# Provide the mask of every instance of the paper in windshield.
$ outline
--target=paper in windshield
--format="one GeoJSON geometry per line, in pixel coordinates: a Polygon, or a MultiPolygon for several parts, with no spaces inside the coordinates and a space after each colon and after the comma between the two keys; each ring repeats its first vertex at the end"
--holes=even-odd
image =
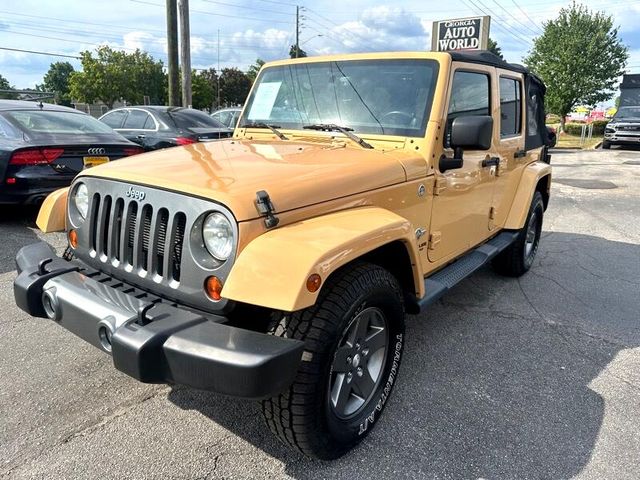
{"type": "Polygon", "coordinates": [[[259,84],[255,95],[253,101],[248,117],[250,120],[269,119],[276,99],[280,89],[282,82],[266,82],[259,84]]]}

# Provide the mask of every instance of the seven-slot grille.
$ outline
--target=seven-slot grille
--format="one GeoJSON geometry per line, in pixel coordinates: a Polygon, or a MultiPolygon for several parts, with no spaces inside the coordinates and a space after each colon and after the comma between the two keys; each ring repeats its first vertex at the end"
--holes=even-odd
{"type": "Polygon", "coordinates": [[[165,208],[155,208],[150,204],[122,198],[115,198],[109,195],[102,195],[95,193],[91,203],[91,213],[89,229],[90,237],[90,247],[102,262],[109,262],[120,268],[130,268],[141,273],[145,276],[158,276],[166,280],[180,281],[182,253],[186,222],[186,216],[183,212],[171,213],[165,208]]]}

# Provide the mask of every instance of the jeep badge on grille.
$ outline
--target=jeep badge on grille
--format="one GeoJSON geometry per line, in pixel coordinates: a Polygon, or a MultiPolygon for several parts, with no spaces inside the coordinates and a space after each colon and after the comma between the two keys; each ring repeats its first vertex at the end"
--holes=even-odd
{"type": "Polygon", "coordinates": [[[135,200],[141,201],[144,200],[144,199],[146,195],[144,191],[134,189],[131,185],[128,190],[125,192],[126,196],[135,200]]]}

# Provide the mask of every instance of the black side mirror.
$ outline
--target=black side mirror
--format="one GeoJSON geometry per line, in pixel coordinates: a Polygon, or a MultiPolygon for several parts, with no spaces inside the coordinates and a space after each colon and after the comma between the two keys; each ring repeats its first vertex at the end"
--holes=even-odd
{"type": "Polygon", "coordinates": [[[451,146],[454,150],[454,154],[453,158],[441,157],[439,164],[439,169],[442,173],[447,170],[461,168],[463,164],[463,152],[465,149],[476,150],[487,150],[491,147],[491,143],[493,131],[493,118],[490,116],[462,116],[454,119],[451,126],[450,142],[451,146]]]}

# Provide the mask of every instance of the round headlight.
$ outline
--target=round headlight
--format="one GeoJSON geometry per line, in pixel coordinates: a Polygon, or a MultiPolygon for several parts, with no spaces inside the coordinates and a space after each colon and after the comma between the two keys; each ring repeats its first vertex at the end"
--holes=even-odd
{"type": "Polygon", "coordinates": [[[83,220],[85,219],[88,211],[89,202],[89,198],[88,189],[86,185],[81,182],[75,189],[73,196],[73,201],[76,208],[79,214],[83,220]]]}
{"type": "Polygon", "coordinates": [[[212,256],[221,261],[225,261],[231,254],[233,246],[233,229],[231,224],[227,218],[221,213],[212,213],[207,216],[203,224],[203,231],[202,231],[204,243],[207,249],[212,256]]]}

